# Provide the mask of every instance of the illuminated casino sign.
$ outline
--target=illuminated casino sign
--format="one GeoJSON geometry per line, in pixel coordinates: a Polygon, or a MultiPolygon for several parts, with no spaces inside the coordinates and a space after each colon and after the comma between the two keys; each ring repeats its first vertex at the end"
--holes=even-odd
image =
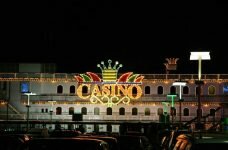
{"type": "Polygon", "coordinates": [[[75,77],[78,83],[77,94],[80,98],[85,99],[89,99],[91,103],[100,103],[109,107],[112,107],[113,105],[117,105],[121,103],[125,104],[129,104],[131,100],[135,100],[140,98],[142,95],[142,89],[141,87],[142,81],[144,77],[139,74],[134,74],[133,72],[129,72],[122,74],[118,79],[117,77],[118,71],[123,65],[118,63],[117,60],[113,66],[112,65],[112,61],[108,59],[108,66],[106,66],[102,60],[101,64],[96,65],[101,69],[102,74],[102,78],[98,77],[100,76],[95,73],[91,72],[86,72],[86,74],[81,74],[75,77]]]}

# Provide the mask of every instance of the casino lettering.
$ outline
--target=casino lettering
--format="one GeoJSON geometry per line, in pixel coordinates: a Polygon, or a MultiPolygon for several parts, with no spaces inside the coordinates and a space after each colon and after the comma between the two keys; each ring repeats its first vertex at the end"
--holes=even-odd
{"type": "Polygon", "coordinates": [[[88,99],[92,96],[101,97],[105,96],[112,97],[116,96],[121,97],[127,96],[128,97],[131,99],[137,99],[141,97],[142,95],[142,90],[140,86],[136,84],[129,84],[131,85],[125,84],[107,84],[101,85],[93,84],[95,85],[89,84],[82,84],[78,86],[77,90],[77,94],[80,98],[84,99],[88,99]],[[84,93],[83,92],[83,88],[87,88],[88,90],[88,94],[84,93]],[[137,92],[132,92],[135,91],[137,92]]]}

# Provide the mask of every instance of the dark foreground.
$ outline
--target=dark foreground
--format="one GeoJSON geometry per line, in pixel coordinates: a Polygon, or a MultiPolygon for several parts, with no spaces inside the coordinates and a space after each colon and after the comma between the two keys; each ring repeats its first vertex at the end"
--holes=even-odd
{"type": "Polygon", "coordinates": [[[29,131],[31,132],[23,133],[6,132],[2,131],[0,134],[0,144],[1,150],[66,150],[129,150],[203,150],[201,149],[210,150],[224,150],[228,149],[228,133],[221,133],[195,132],[181,131],[177,129],[173,130],[164,130],[163,132],[159,132],[155,135],[153,134],[150,136],[137,132],[133,131],[129,131],[124,134],[103,132],[91,133],[81,133],[80,131],[72,130],[61,130],[61,129],[50,131],[44,128],[45,129],[38,129],[29,131]]]}

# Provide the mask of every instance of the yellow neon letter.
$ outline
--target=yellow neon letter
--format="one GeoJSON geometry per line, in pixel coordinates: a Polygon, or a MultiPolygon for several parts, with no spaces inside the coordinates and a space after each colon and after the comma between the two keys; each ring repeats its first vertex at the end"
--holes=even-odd
{"type": "Polygon", "coordinates": [[[117,93],[118,91],[117,96],[127,96],[128,94],[128,89],[127,85],[122,85],[118,85],[118,88],[117,93]],[[122,87],[124,86],[124,88],[122,87]],[[121,92],[122,92],[122,93],[121,94],[121,92]]]}
{"type": "Polygon", "coordinates": [[[136,85],[131,85],[128,89],[128,94],[129,98],[133,99],[137,99],[141,97],[142,93],[142,91],[141,87],[140,87],[136,85]],[[132,93],[133,88],[134,86],[137,90],[136,96],[134,97],[132,93]]]}
{"type": "Polygon", "coordinates": [[[111,86],[109,85],[103,85],[102,88],[102,96],[106,95],[107,96],[111,95],[110,94],[110,90],[111,86]]]}
{"type": "Polygon", "coordinates": [[[94,87],[91,95],[100,96],[101,96],[100,87],[98,85],[94,85],[94,87]]]}

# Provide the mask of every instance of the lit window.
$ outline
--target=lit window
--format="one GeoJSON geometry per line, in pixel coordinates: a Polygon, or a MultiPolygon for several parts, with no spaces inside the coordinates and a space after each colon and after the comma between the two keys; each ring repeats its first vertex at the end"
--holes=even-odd
{"type": "Polygon", "coordinates": [[[226,94],[228,94],[228,85],[224,85],[223,89],[223,93],[226,94]]]}
{"type": "Polygon", "coordinates": [[[29,83],[27,82],[22,82],[21,85],[21,93],[29,93],[29,83]]]}
{"type": "Polygon", "coordinates": [[[95,109],[94,107],[94,115],[100,115],[100,110],[97,106],[95,109]]]}
{"type": "Polygon", "coordinates": [[[132,115],[137,115],[138,113],[138,112],[137,108],[132,108],[132,115]]]}
{"type": "Polygon", "coordinates": [[[157,115],[163,115],[163,108],[158,108],[157,113],[157,115]]]}
{"type": "Polygon", "coordinates": [[[150,116],[150,109],[149,108],[145,108],[145,116],[150,116]]]}
{"type": "Polygon", "coordinates": [[[215,95],[215,87],[211,85],[211,86],[208,87],[208,94],[211,95],[215,95]]]}

